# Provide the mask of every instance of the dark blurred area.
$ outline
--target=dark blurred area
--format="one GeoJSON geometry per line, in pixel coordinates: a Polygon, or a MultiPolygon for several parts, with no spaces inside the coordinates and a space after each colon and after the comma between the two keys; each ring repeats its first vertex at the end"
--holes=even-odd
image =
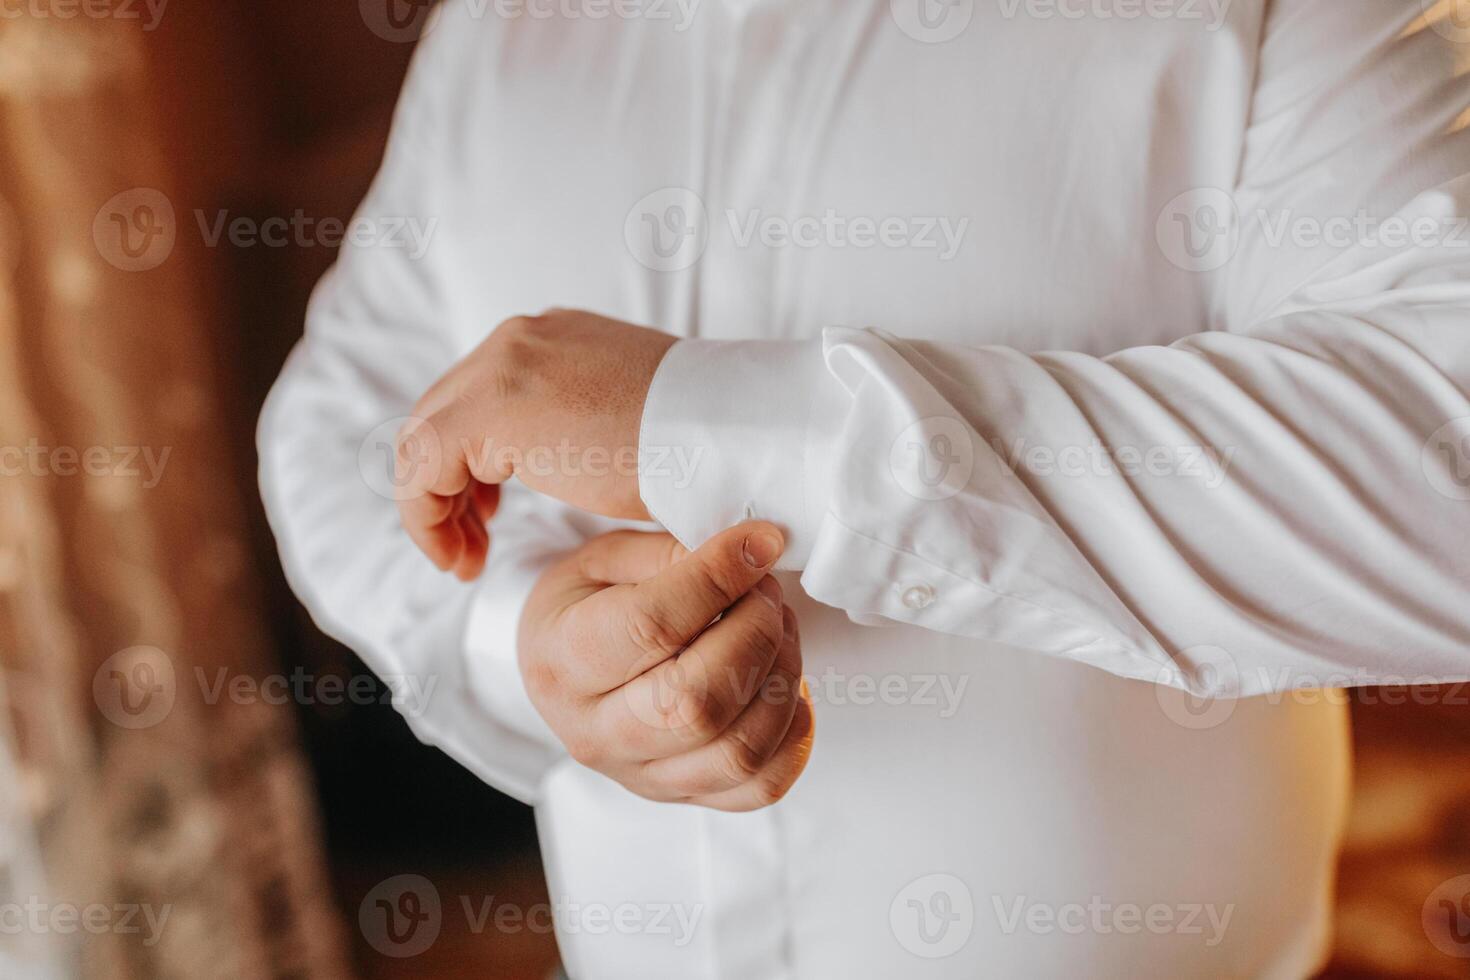
{"type": "MultiPolygon", "coordinates": [[[[99,720],[95,680],[122,650],[165,649],[119,661],[130,677],[223,664],[259,676],[300,670],[313,678],[371,676],[351,653],[318,632],[286,586],[254,486],[253,425],[263,398],[300,330],[309,291],[334,258],[318,234],[276,246],[211,245],[201,221],[346,221],[375,173],[423,0],[92,5],[102,15],[41,15],[16,4],[0,22],[0,390],[1,444],[168,445],[174,454],[160,493],[138,496],[99,479],[0,477],[0,635],[17,760],[10,820],[29,820],[38,861],[3,853],[16,880],[36,872],[56,891],[142,904],[167,895],[177,926],[146,950],[124,937],[61,936],[61,976],[546,977],[557,962],[553,938],[544,931],[474,931],[474,916],[446,914],[438,942],[412,959],[382,955],[360,920],[374,886],[395,874],[425,875],[448,905],[491,897],[523,907],[546,901],[530,812],[415,740],[390,704],[257,704],[202,714],[178,710],[145,731],[99,720]],[[98,248],[95,228],[114,196],[144,188],[171,202],[176,243],[156,268],[129,271],[98,248]]],[[[1447,955],[1431,940],[1445,925],[1425,899],[1442,881],[1470,872],[1470,686],[1359,693],[1355,806],[1342,866],[1335,978],[1470,976],[1470,960],[1447,955]]]]}
{"type": "Polygon", "coordinates": [[[260,3],[154,3],[6,4],[0,22],[0,196],[7,366],[21,380],[5,408],[7,445],[143,446],[172,451],[156,492],[92,508],[95,487],[119,483],[119,474],[32,473],[23,493],[12,475],[0,560],[17,580],[5,590],[6,702],[13,708],[21,814],[30,818],[50,891],[147,906],[150,892],[196,922],[194,933],[147,947],[52,929],[59,976],[546,976],[556,962],[554,939],[544,930],[454,935],[467,916],[449,914],[434,948],[408,961],[379,954],[358,924],[375,884],[395,874],[424,875],[448,907],[495,899],[525,908],[545,899],[531,813],[415,739],[357,657],[316,630],[286,585],[256,492],[253,429],[262,400],[297,337],[310,289],[334,259],[332,220],[346,221],[376,171],[396,97],[426,5],[260,3]],[[98,662],[141,643],[163,652],[128,669],[165,666],[182,694],[189,665],[285,679],[369,678],[372,694],[348,699],[310,696],[225,710],[121,732],[99,720],[84,694],[98,662]],[[172,239],[156,268],[97,242],[103,212],[151,216],[154,196],[167,202],[172,239]],[[249,628],[231,633],[250,653],[188,654],[231,624],[210,619],[197,563],[181,559],[213,545],[232,571],[224,586],[249,628]],[[127,597],[87,567],[109,551],[77,541],[93,521],[108,521],[118,553],[148,597],[127,597]],[[199,748],[188,779],[144,778],[134,755],[143,740],[171,755],[182,740],[199,748]],[[262,231],[286,221],[285,241],[244,247],[209,232],[241,220],[262,231]],[[239,844],[240,824],[289,824],[252,856],[239,844]],[[68,650],[46,649],[29,609],[52,609],[68,650]],[[134,868],[177,861],[239,885],[181,884],[182,869],[134,868]],[[183,414],[207,416],[207,431],[175,437],[183,414]],[[242,902],[253,912],[228,936],[205,925],[238,916],[242,902]],[[186,621],[175,631],[148,630],[149,611],[186,621]],[[36,691],[62,691],[43,708],[36,691]]]}
{"type": "MultiPolygon", "coordinates": [[[[189,5],[170,10],[146,42],[167,124],[166,137],[185,207],[250,219],[257,227],[274,217],[294,220],[297,227],[350,218],[377,168],[416,29],[431,5],[423,0],[374,0],[381,12],[363,4],[266,3],[189,5]]],[[[450,902],[452,895],[517,895],[521,906],[545,899],[530,810],[487,786],[437,750],[420,745],[385,697],[379,704],[297,705],[303,747],[311,764],[328,863],[345,921],[355,927],[360,901],[379,880],[400,873],[424,874],[450,902]]],[[[239,392],[228,400],[232,444],[240,448],[242,486],[254,479],[253,428],[260,404],[300,330],[308,294],[335,257],[330,244],[301,244],[295,235],[289,247],[215,248],[208,257],[224,328],[216,332],[221,379],[239,392]]],[[[268,629],[287,671],[300,664],[312,675],[366,676],[387,693],[353,653],[317,631],[285,583],[258,498],[248,493],[250,541],[262,582],[268,629]]],[[[492,932],[479,942],[447,936],[404,965],[357,941],[352,960],[364,976],[545,976],[556,959],[550,935],[497,936],[492,932]]]]}
{"type": "MultiPolygon", "coordinates": [[[[268,0],[262,3],[189,5],[169,12],[147,44],[158,49],[156,75],[184,200],[214,216],[220,208],[258,224],[280,217],[318,223],[349,219],[377,169],[397,95],[427,3],[422,0],[373,0],[383,11],[369,11],[367,3],[305,4],[268,0]]],[[[424,874],[445,896],[519,893],[522,905],[539,900],[542,885],[530,810],[487,786],[438,751],[421,745],[385,698],[382,703],[327,707],[298,705],[303,745],[312,766],[327,856],[344,916],[353,925],[361,898],[383,877],[401,873],[424,874]]],[[[334,249],[322,244],[222,249],[209,256],[227,329],[218,331],[221,371],[237,373],[238,398],[230,398],[232,443],[242,448],[242,484],[253,480],[252,435],[259,406],[300,330],[309,292],[334,259],[334,249]]],[[[248,495],[251,541],[263,584],[268,627],[288,669],[298,664],[314,675],[371,675],[355,655],[316,630],[285,584],[257,496],[248,495]]],[[[353,959],[364,975],[425,977],[442,960],[443,975],[542,977],[556,960],[551,936],[525,934],[458,943],[447,937],[407,969],[358,942],[353,959]]]]}

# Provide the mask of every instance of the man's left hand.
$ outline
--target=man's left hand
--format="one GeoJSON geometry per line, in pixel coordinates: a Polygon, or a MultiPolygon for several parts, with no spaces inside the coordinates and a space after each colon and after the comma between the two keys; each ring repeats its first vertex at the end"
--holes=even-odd
{"type": "Polygon", "coordinates": [[[410,492],[398,503],[403,524],[416,544],[441,568],[468,582],[481,572],[488,552],[489,538],[485,525],[497,506],[500,484],[514,476],[532,489],[591,512],[617,518],[649,519],[639,494],[637,459],[643,406],[657,366],[677,338],[665,333],[580,311],[556,309],[535,317],[517,317],[506,321],[427,391],[398,437],[398,473],[408,477],[410,492]]]}

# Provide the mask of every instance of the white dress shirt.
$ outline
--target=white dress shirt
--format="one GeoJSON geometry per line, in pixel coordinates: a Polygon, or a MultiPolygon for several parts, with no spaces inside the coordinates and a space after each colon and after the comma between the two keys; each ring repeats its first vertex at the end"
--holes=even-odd
{"type": "Polygon", "coordinates": [[[1470,216],[1469,46],[1445,4],[1403,0],[645,0],[449,0],[417,53],[382,170],[358,218],[367,227],[433,227],[423,250],[364,234],[317,290],[302,340],[271,396],[260,426],[263,492],[293,586],[318,620],[389,680],[433,677],[433,696],[401,705],[417,732],[496,786],[535,805],[561,946],[573,979],[1080,976],[1304,977],[1321,963],[1329,936],[1332,871],[1347,790],[1347,729],[1342,697],[1290,690],[1470,676],[1470,216]],[[552,306],[581,307],[685,336],[661,364],[644,412],[642,492],[652,515],[689,545],[751,513],[788,529],[786,593],[798,611],[817,716],[810,768],[780,805],[740,816],[645,801],[570,761],[527,701],[514,660],[516,617],[538,573],[554,557],[613,525],[511,486],[495,520],[487,574],[466,586],[436,571],[400,530],[380,451],[421,392],[503,318],[552,306]]]}

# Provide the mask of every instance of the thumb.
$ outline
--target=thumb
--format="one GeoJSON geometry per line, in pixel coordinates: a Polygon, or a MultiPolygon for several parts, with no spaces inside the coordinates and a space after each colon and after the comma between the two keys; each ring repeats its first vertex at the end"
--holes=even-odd
{"type": "Polygon", "coordinates": [[[673,562],[653,576],[635,586],[634,604],[676,635],[690,639],[737,601],[768,574],[784,548],[784,537],[775,525],[761,521],[746,521],[718,533],[690,554],[673,562]]]}

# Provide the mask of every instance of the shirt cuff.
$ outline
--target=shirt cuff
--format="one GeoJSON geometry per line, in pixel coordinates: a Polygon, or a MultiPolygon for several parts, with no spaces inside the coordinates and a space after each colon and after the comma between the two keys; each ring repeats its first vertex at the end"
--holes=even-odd
{"type": "Polygon", "coordinates": [[[681,340],[668,351],[655,374],[644,406],[639,452],[640,494],[649,514],[691,550],[724,528],[752,517],[776,523],[787,536],[786,549],[776,567],[793,571],[804,568],[831,497],[831,477],[840,430],[850,401],[848,393],[828,371],[820,338],[802,342],[681,340]]]}
{"type": "Polygon", "coordinates": [[[559,755],[560,744],[530,700],[519,670],[517,651],[518,627],[524,605],[540,574],[555,557],[506,561],[497,557],[476,587],[466,626],[465,647],[466,676],[474,696],[488,714],[527,738],[559,755]]]}

